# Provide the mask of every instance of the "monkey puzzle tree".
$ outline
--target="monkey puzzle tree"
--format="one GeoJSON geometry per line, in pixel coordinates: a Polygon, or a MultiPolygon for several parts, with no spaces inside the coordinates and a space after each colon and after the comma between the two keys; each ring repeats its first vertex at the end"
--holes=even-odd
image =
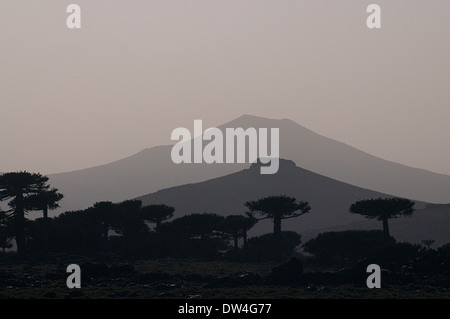
{"type": "Polygon", "coordinates": [[[148,226],[145,224],[141,214],[142,204],[141,200],[127,200],[120,203],[114,204],[117,210],[114,214],[114,222],[113,229],[118,233],[122,235],[125,242],[131,244],[138,244],[144,233],[148,232],[148,226]]]}
{"type": "Polygon", "coordinates": [[[436,241],[434,240],[428,239],[430,240],[422,240],[422,242],[425,246],[426,244],[426,246],[428,250],[432,247],[430,246],[436,241]]]}
{"type": "Polygon", "coordinates": [[[152,223],[156,224],[156,232],[159,232],[160,227],[162,223],[163,222],[171,218],[172,217],[175,210],[175,209],[176,208],[162,204],[160,205],[150,205],[142,207],[141,211],[143,219],[152,223]]]}
{"type": "Polygon", "coordinates": [[[87,209],[93,216],[96,221],[101,225],[102,231],[102,236],[106,243],[109,238],[109,230],[115,230],[113,226],[115,225],[118,218],[117,213],[118,210],[117,205],[109,201],[104,201],[102,202],[96,202],[92,207],[87,209]]]}
{"type": "Polygon", "coordinates": [[[8,226],[8,216],[5,212],[0,209],[0,247],[4,253],[7,248],[11,248],[12,246],[10,242],[10,236],[11,238],[10,229],[8,226]]]}
{"type": "Polygon", "coordinates": [[[220,253],[220,251],[226,249],[229,242],[228,238],[224,233],[222,229],[224,217],[216,214],[206,213],[193,213],[195,214],[186,215],[172,221],[172,222],[163,224],[163,229],[167,228],[171,229],[172,244],[176,246],[177,253],[192,256],[207,258],[217,257],[220,253]]]}
{"type": "Polygon", "coordinates": [[[200,213],[193,213],[174,220],[171,224],[177,226],[177,231],[181,232],[188,237],[193,238],[197,238],[197,237],[201,240],[205,240],[212,237],[221,235],[221,233],[224,217],[216,214],[206,213],[198,214],[200,213]]]}
{"type": "Polygon", "coordinates": [[[11,209],[7,212],[11,219],[12,230],[16,238],[17,250],[19,254],[23,254],[26,250],[26,246],[25,223],[26,225],[25,213],[30,209],[28,199],[29,196],[40,193],[39,192],[49,179],[47,177],[37,173],[31,173],[24,171],[19,172],[13,172],[0,175],[0,201],[9,200],[8,205],[11,209]]]}
{"type": "Polygon", "coordinates": [[[29,210],[41,210],[43,213],[43,217],[45,221],[48,217],[48,210],[53,210],[59,207],[59,202],[64,198],[63,194],[59,193],[56,188],[52,188],[47,184],[43,184],[38,186],[38,188],[35,193],[27,197],[26,203],[29,210]]]}
{"type": "Polygon", "coordinates": [[[26,202],[27,210],[41,210],[43,213],[43,221],[42,225],[43,227],[44,249],[47,250],[48,248],[48,209],[53,210],[59,207],[59,202],[64,196],[55,188],[51,188],[47,183],[48,178],[46,179],[42,179],[40,184],[38,185],[35,193],[30,195],[26,198],[26,202]]]}
{"type": "Polygon", "coordinates": [[[414,210],[415,203],[407,199],[400,198],[394,197],[396,198],[384,198],[370,199],[358,201],[351,205],[350,210],[351,213],[363,215],[365,217],[369,219],[376,219],[383,222],[383,229],[385,238],[389,238],[390,236],[388,221],[388,219],[392,218],[396,218],[402,216],[411,216],[414,210]]]}
{"type": "Polygon", "coordinates": [[[279,195],[275,196],[271,196],[254,201],[245,202],[245,205],[250,211],[252,213],[256,212],[265,217],[258,220],[267,219],[271,219],[274,224],[273,233],[275,238],[281,238],[281,223],[283,219],[288,219],[297,217],[309,212],[311,208],[308,202],[298,201],[294,198],[283,195],[279,195]]]}
{"type": "Polygon", "coordinates": [[[243,245],[245,248],[247,245],[247,232],[256,224],[258,220],[252,215],[248,214],[247,216],[239,215],[230,215],[225,218],[223,222],[223,230],[227,233],[233,238],[234,244],[234,248],[238,250],[238,239],[242,237],[244,242],[243,245]]]}

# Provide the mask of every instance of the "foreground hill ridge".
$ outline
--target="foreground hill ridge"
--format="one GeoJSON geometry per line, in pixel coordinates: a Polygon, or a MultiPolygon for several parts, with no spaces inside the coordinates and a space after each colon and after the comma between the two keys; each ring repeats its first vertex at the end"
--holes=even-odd
{"type": "MultiPolygon", "coordinates": [[[[253,164],[248,168],[235,173],[201,182],[182,185],[160,190],[150,194],[135,198],[142,201],[144,205],[165,203],[176,208],[174,219],[192,213],[214,213],[225,216],[236,214],[243,214],[247,211],[244,202],[258,199],[272,195],[285,195],[309,202],[312,208],[310,213],[284,222],[281,227],[286,230],[291,230],[301,233],[305,240],[316,236],[319,232],[352,229],[381,229],[381,223],[375,220],[367,220],[359,215],[350,214],[349,209],[350,205],[356,201],[371,198],[386,198],[394,196],[347,184],[296,166],[294,161],[280,159],[280,168],[277,174],[271,175],[259,175],[259,163],[253,164]]],[[[419,243],[431,234],[437,243],[445,243],[450,241],[448,230],[450,226],[450,205],[433,205],[410,198],[416,203],[416,211],[411,218],[399,218],[390,222],[393,235],[400,240],[419,243]]],[[[251,231],[251,236],[271,232],[273,226],[270,221],[261,221],[251,231]]]]}

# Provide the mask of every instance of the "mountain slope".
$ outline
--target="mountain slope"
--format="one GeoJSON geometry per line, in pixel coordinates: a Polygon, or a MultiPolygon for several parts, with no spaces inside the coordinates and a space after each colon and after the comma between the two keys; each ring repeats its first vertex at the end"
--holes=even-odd
{"type": "MultiPolygon", "coordinates": [[[[370,198],[391,197],[388,195],[350,185],[297,167],[292,161],[281,160],[278,173],[271,175],[260,175],[259,170],[259,164],[254,164],[249,168],[236,173],[202,182],[174,187],[162,190],[139,198],[145,205],[162,203],[176,207],[175,218],[186,214],[207,212],[216,213],[226,216],[232,214],[242,214],[246,212],[245,202],[262,198],[267,196],[280,194],[294,197],[300,200],[308,201],[312,208],[311,213],[284,222],[283,228],[302,232],[305,231],[309,232],[324,228],[340,226],[365,220],[362,216],[350,214],[348,210],[351,204],[358,200],[370,198]]],[[[256,233],[270,232],[272,227],[270,221],[265,221],[258,224],[254,231],[256,233]]],[[[424,207],[424,203],[417,202],[416,207],[424,207]]]]}
{"type": "Polygon", "coordinates": [[[248,166],[248,164],[232,164],[212,165],[202,164],[180,165],[172,163],[170,155],[172,146],[166,145],[144,150],[130,157],[111,163],[78,171],[49,175],[51,185],[58,188],[65,196],[61,204],[62,210],[84,209],[98,201],[109,201],[118,202],[166,187],[205,180],[230,173],[248,166]]]}
{"type": "Polygon", "coordinates": [[[230,127],[280,127],[280,157],[292,160],[300,167],[350,184],[398,196],[416,199],[429,202],[442,203],[450,202],[450,175],[439,174],[422,169],[414,168],[379,158],[337,141],[320,135],[288,119],[272,120],[245,115],[223,126],[230,127]]]}
{"type": "MultiPolygon", "coordinates": [[[[186,214],[208,212],[226,216],[232,214],[242,214],[246,212],[245,202],[262,198],[267,196],[281,194],[291,196],[301,200],[308,201],[312,207],[311,212],[296,218],[283,221],[282,228],[286,230],[292,230],[302,233],[303,243],[314,237],[320,232],[353,229],[382,229],[382,223],[375,220],[368,220],[359,215],[349,214],[349,206],[357,200],[392,196],[351,185],[297,167],[292,161],[280,160],[280,168],[278,173],[273,175],[259,175],[259,167],[256,163],[249,168],[236,173],[202,182],[173,187],[140,197],[144,205],[162,203],[170,205],[176,208],[174,218],[180,217],[186,214]]],[[[415,211],[412,217],[392,219],[389,222],[392,235],[398,240],[419,243],[424,239],[435,239],[435,247],[450,242],[450,205],[431,205],[416,200],[415,211]]],[[[267,220],[262,220],[251,230],[250,235],[258,235],[272,231],[273,224],[267,220]]]]}
{"type": "MultiPolygon", "coordinates": [[[[315,133],[290,120],[277,120],[245,115],[225,124],[219,128],[251,127],[260,128],[280,128],[280,157],[293,160],[299,166],[311,171],[354,185],[407,198],[413,198],[429,202],[440,202],[445,203],[450,201],[450,176],[439,174],[394,163],[370,155],[347,145],[315,133]]],[[[248,167],[250,164],[173,164],[170,155],[172,145],[152,147],[130,157],[112,163],[72,172],[50,175],[50,182],[65,195],[62,205],[62,210],[84,209],[97,201],[107,200],[116,202],[153,192],[168,187],[203,181],[236,172],[248,167]]]]}

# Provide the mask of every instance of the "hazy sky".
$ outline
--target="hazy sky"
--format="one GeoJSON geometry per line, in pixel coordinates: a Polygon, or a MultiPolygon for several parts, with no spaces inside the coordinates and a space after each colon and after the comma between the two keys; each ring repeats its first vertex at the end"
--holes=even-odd
{"type": "Polygon", "coordinates": [[[105,163],[131,155],[145,148],[170,143],[170,131],[181,126],[192,129],[194,119],[204,119],[204,126],[217,126],[245,113],[272,118],[289,118],[318,133],[341,141],[380,157],[450,175],[450,0],[390,0],[280,0],[92,0],[50,1],[0,0],[0,171],[27,170],[51,173],[84,168],[105,163]],[[382,30],[369,30],[366,25],[366,6],[375,2],[382,7],[382,30]],[[66,28],[66,7],[71,3],[80,4],[82,11],[80,31],[66,28]]]}

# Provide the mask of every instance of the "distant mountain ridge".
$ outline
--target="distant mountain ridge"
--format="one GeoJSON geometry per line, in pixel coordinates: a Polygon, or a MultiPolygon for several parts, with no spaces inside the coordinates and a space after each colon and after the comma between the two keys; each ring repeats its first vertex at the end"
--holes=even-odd
{"type": "MultiPolygon", "coordinates": [[[[320,135],[290,120],[276,120],[248,115],[244,115],[219,127],[223,129],[229,127],[280,128],[280,157],[292,160],[300,167],[350,184],[379,191],[384,193],[436,203],[446,203],[450,201],[450,176],[413,168],[378,158],[342,143],[320,135]]],[[[96,202],[107,200],[115,202],[136,197],[169,187],[208,180],[236,172],[249,167],[249,164],[173,164],[170,155],[172,144],[146,149],[132,156],[107,164],[71,172],[49,175],[51,184],[59,189],[65,196],[61,210],[70,210],[86,208],[96,202]]]]}
{"type": "Polygon", "coordinates": [[[248,115],[244,115],[224,125],[224,127],[280,127],[280,157],[292,160],[300,167],[350,184],[402,197],[413,198],[424,201],[436,203],[450,203],[450,176],[404,165],[376,157],[346,144],[318,134],[304,127],[289,119],[273,120],[248,115]]]}
{"type": "Polygon", "coordinates": [[[179,165],[172,162],[170,156],[172,145],[166,145],[146,149],[134,155],[108,164],[71,172],[49,175],[50,183],[65,195],[61,205],[63,210],[69,210],[84,209],[99,201],[108,201],[117,202],[125,200],[154,191],[171,186],[200,181],[219,176],[225,175],[241,168],[248,166],[248,164],[225,164],[217,165],[199,164],[179,165]]]}

